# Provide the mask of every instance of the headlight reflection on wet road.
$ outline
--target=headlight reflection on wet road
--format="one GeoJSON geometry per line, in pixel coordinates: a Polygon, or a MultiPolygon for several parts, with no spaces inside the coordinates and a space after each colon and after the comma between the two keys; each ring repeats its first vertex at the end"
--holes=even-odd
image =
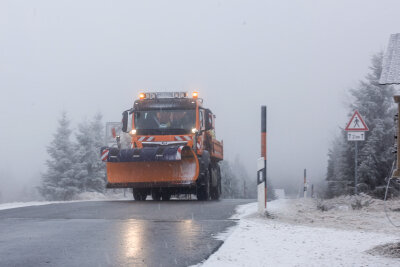
{"type": "MultiPolygon", "coordinates": [[[[122,248],[120,260],[125,263],[136,265],[151,266],[157,266],[167,264],[161,260],[160,254],[168,254],[187,255],[193,253],[198,247],[198,242],[201,237],[202,226],[197,222],[189,219],[188,220],[166,221],[160,221],[128,220],[122,223],[121,228],[121,242],[122,248]],[[156,258],[153,254],[157,254],[156,258]]],[[[176,263],[180,262],[182,265],[182,260],[178,258],[173,260],[176,263]]]]}
{"type": "Polygon", "coordinates": [[[122,236],[121,240],[122,242],[123,248],[122,252],[124,257],[130,261],[136,261],[140,259],[146,258],[146,243],[149,241],[146,237],[147,228],[148,222],[141,220],[128,220],[122,224],[122,236]]]}

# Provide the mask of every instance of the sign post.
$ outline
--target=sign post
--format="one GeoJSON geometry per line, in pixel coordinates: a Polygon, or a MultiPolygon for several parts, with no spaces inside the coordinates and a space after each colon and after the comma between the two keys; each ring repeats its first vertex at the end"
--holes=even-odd
{"type": "Polygon", "coordinates": [[[361,116],[359,112],[356,110],[347,125],[345,129],[346,132],[347,130],[347,137],[348,141],[354,141],[355,143],[355,163],[354,176],[355,174],[354,181],[354,190],[355,194],[358,194],[357,186],[358,182],[358,142],[361,141],[365,141],[365,131],[369,131],[368,127],[367,126],[361,116]]]}

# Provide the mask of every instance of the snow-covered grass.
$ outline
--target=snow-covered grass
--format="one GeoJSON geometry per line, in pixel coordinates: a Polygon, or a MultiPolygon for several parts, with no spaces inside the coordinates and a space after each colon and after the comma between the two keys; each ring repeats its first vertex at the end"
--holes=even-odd
{"type": "MultiPolygon", "coordinates": [[[[318,205],[320,205],[320,201],[313,199],[280,199],[273,202],[269,205],[268,210],[279,221],[293,224],[297,224],[309,226],[326,227],[348,230],[359,230],[392,234],[400,234],[400,229],[393,226],[386,217],[384,210],[384,201],[376,199],[369,200],[369,205],[355,211],[351,206],[353,202],[350,198],[345,197],[341,197],[330,200],[326,200],[324,204],[331,207],[328,211],[322,211],[318,209],[318,205]]],[[[394,223],[400,224],[400,212],[395,211],[400,205],[400,201],[387,201],[388,214],[394,223]]]]}
{"type": "MultiPolygon", "coordinates": [[[[229,231],[229,236],[225,236],[225,242],[216,253],[201,265],[205,267],[212,266],[400,266],[400,259],[371,255],[368,251],[376,246],[385,244],[389,242],[398,242],[400,237],[398,230],[391,225],[392,229],[384,227],[377,229],[378,223],[385,224],[387,219],[381,215],[382,211],[376,207],[371,206],[368,211],[364,210],[333,209],[329,212],[323,212],[317,209],[317,203],[312,200],[294,200],[282,199],[268,203],[268,217],[257,215],[257,203],[251,203],[238,207],[237,213],[232,219],[240,219],[238,225],[229,231]],[[372,218],[379,219],[365,226],[363,224],[372,218]],[[347,213],[342,219],[343,213],[347,213]]],[[[382,204],[377,202],[378,207],[382,204]]]]}

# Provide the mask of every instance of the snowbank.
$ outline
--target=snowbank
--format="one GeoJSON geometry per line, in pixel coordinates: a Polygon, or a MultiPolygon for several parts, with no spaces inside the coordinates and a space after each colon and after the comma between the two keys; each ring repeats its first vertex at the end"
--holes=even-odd
{"type": "MultiPolygon", "coordinates": [[[[248,204],[239,207],[237,215],[231,218],[240,220],[237,226],[231,230],[229,235],[220,249],[201,265],[205,267],[214,266],[400,266],[400,259],[389,258],[381,256],[373,255],[367,251],[377,246],[382,246],[387,243],[399,241],[398,228],[372,231],[368,229],[376,227],[375,223],[383,224],[387,221],[385,217],[378,216],[372,212],[363,210],[333,209],[327,212],[323,212],[317,209],[317,202],[308,199],[294,200],[281,199],[268,203],[268,212],[273,219],[269,219],[256,213],[257,203],[248,204]],[[364,227],[362,224],[370,218],[380,219],[364,227]],[[345,218],[340,218],[344,213],[348,213],[345,218]],[[371,213],[366,219],[361,216],[371,213]],[[398,235],[393,235],[394,231],[398,235]]],[[[377,213],[383,212],[371,205],[368,209],[377,209],[377,213]]]]}

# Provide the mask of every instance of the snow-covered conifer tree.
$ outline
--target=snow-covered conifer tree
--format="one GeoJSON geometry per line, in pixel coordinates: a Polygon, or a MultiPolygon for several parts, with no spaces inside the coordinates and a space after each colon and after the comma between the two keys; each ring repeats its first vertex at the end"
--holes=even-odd
{"type": "MultiPolygon", "coordinates": [[[[393,163],[394,158],[390,148],[394,143],[393,137],[395,129],[393,118],[395,111],[395,107],[393,99],[394,91],[393,86],[387,85],[381,85],[378,83],[382,68],[382,63],[383,53],[378,53],[372,57],[371,71],[366,77],[364,81],[361,81],[358,87],[350,91],[352,99],[349,109],[349,116],[351,116],[354,110],[358,110],[363,117],[370,131],[366,133],[366,140],[362,142],[358,142],[359,153],[358,162],[358,186],[363,183],[365,190],[371,192],[375,191],[376,187],[383,186],[393,163]]],[[[342,133],[335,142],[329,153],[327,180],[332,184],[328,190],[328,195],[338,195],[348,193],[345,187],[350,184],[354,189],[354,142],[348,142],[343,128],[342,133]],[[338,183],[334,187],[332,181],[342,181],[341,188],[338,183]]]]}
{"type": "Polygon", "coordinates": [[[78,132],[76,135],[77,142],[75,146],[76,156],[77,161],[75,165],[76,177],[80,184],[82,191],[99,192],[104,192],[105,190],[106,179],[105,172],[105,165],[100,158],[100,149],[104,144],[104,125],[102,121],[102,115],[97,113],[91,121],[85,121],[79,124],[78,128],[78,132]]]}
{"type": "Polygon", "coordinates": [[[58,122],[59,124],[53,139],[47,149],[50,158],[46,161],[47,168],[46,172],[42,175],[42,183],[38,191],[48,200],[69,200],[76,194],[79,192],[79,186],[74,176],[74,172],[73,167],[74,163],[73,146],[70,140],[71,131],[70,126],[70,122],[67,117],[66,112],[63,112],[58,122]]]}

